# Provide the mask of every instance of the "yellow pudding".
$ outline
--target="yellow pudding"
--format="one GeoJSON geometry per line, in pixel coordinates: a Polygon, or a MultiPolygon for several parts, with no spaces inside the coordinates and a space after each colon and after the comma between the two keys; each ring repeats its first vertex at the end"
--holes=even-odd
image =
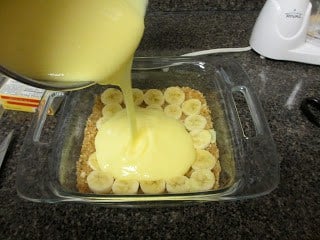
{"type": "Polygon", "coordinates": [[[111,77],[131,60],[142,37],[144,29],[144,14],[148,0],[45,0],[1,0],[0,5],[0,27],[1,31],[0,46],[0,64],[19,73],[38,80],[83,81],[105,82],[112,81],[111,77]]]}
{"type": "Polygon", "coordinates": [[[137,135],[133,138],[131,138],[127,115],[125,110],[118,112],[100,128],[95,139],[96,154],[99,165],[102,171],[110,172],[113,177],[117,179],[153,180],[152,181],[171,178],[184,175],[189,169],[195,158],[195,151],[191,137],[180,122],[172,118],[168,117],[161,111],[149,109],[140,108],[136,110],[137,130],[137,135]]]}

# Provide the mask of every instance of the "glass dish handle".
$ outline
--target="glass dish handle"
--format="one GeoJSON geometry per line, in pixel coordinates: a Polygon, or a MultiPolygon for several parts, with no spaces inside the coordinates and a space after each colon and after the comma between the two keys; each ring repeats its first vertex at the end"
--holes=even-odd
{"type": "Polygon", "coordinates": [[[21,198],[39,202],[54,202],[59,201],[58,197],[53,192],[49,185],[49,178],[48,157],[52,149],[50,142],[41,142],[40,139],[43,128],[47,118],[47,114],[50,107],[56,97],[63,97],[64,93],[60,92],[46,91],[43,96],[37,110],[31,125],[28,131],[23,144],[22,150],[17,169],[16,185],[18,194],[21,198]]]}
{"type": "Polygon", "coordinates": [[[234,137],[235,153],[240,160],[236,162],[236,187],[232,189],[229,193],[221,198],[230,200],[235,199],[242,199],[251,198],[267,194],[276,188],[279,182],[279,175],[280,170],[278,153],[262,107],[259,100],[251,86],[249,78],[240,65],[235,63],[224,66],[220,69],[219,74],[224,80],[221,86],[222,90],[226,96],[225,99],[232,99],[226,101],[227,112],[232,120],[231,123],[235,132],[234,137]],[[240,120],[239,109],[234,97],[238,93],[242,94],[245,100],[244,108],[249,111],[246,117],[251,118],[251,122],[253,126],[255,133],[249,136],[246,135],[240,120]]]}
{"type": "Polygon", "coordinates": [[[265,117],[264,112],[256,95],[249,85],[233,86],[231,89],[232,93],[238,92],[242,93],[249,109],[251,118],[254,126],[255,132],[254,136],[249,136],[245,135],[244,129],[240,126],[243,136],[242,143],[243,141],[244,151],[240,154],[244,154],[244,160],[240,163],[244,173],[239,183],[239,187],[234,194],[237,199],[242,198],[255,197],[267,194],[273,190],[278,185],[279,179],[279,162],[275,143],[274,143],[271,132],[268,126],[268,123],[265,117]]]}
{"type": "Polygon", "coordinates": [[[32,137],[32,140],[35,142],[40,142],[40,139],[41,135],[45,122],[47,118],[47,114],[49,111],[51,105],[56,97],[60,97],[64,96],[64,93],[60,92],[52,91],[45,91],[37,110],[36,122],[34,130],[32,137]]]}

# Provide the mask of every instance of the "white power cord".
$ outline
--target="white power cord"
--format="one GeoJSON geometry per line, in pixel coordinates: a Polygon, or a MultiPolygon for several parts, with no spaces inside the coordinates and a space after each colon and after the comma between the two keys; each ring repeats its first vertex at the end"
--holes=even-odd
{"type": "MultiPolygon", "coordinates": [[[[238,48],[224,48],[214,49],[204,50],[193,52],[187,53],[180,56],[182,57],[188,57],[197,56],[214,54],[221,53],[227,53],[242,52],[249,51],[252,49],[249,45],[248,47],[238,48]]],[[[162,66],[150,68],[133,67],[134,70],[150,70],[161,69],[166,72],[168,71],[170,67],[175,66],[177,66],[183,64],[183,62],[180,62],[172,64],[166,66],[162,66]]]]}
{"type": "Polygon", "coordinates": [[[248,47],[238,48],[225,48],[215,49],[205,50],[193,52],[187,53],[180,56],[194,56],[207,55],[219,53],[228,53],[239,52],[250,51],[252,49],[249,45],[248,47]]]}

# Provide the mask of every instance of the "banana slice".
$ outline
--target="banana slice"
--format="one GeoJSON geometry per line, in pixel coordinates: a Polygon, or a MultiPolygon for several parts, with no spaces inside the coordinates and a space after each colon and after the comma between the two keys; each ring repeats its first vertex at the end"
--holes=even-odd
{"type": "Polygon", "coordinates": [[[211,142],[212,136],[210,132],[211,131],[205,130],[196,131],[198,130],[194,131],[191,131],[190,134],[192,138],[194,147],[197,149],[203,149],[207,148],[210,144],[211,142]]]}
{"type": "Polygon", "coordinates": [[[137,106],[141,105],[144,99],[144,95],[142,90],[137,88],[133,88],[132,90],[133,96],[134,104],[137,106]]]}
{"type": "Polygon", "coordinates": [[[166,188],[169,193],[185,193],[190,191],[190,183],[189,178],[188,178],[185,176],[179,176],[170,179],[166,181],[166,188]]]}
{"type": "Polygon", "coordinates": [[[159,194],[164,192],[165,190],[165,181],[163,180],[158,180],[156,181],[141,181],[140,184],[141,189],[144,193],[149,194],[159,194]]]}
{"type": "Polygon", "coordinates": [[[182,104],[182,110],[185,115],[189,116],[199,114],[201,109],[201,101],[197,99],[190,99],[186,101],[182,104]]]}
{"type": "Polygon", "coordinates": [[[215,177],[213,173],[210,170],[206,169],[200,169],[202,170],[197,170],[192,173],[190,179],[190,184],[191,190],[192,192],[201,191],[206,191],[212,189],[214,185],[215,181],[215,177]]]}
{"type": "Polygon", "coordinates": [[[98,194],[102,194],[109,193],[113,185],[114,180],[112,176],[109,173],[96,170],[90,172],[87,178],[87,181],[89,189],[93,192],[98,194]]]}
{"type": "Polygon", "coordinates": [[[207,122],[206,118],[200,115],[193,115],[186,117],[186,119],[184,120],[184,124],[186,128],[190,131],[199,131],[205,128],[207,122]]]}
{"type": "Polygon", "coordinates": [[[101,95],[101,102],[104,104],[112,103],[116,103],[121,104],[123,101],[123,96],[122,92],[118,89],[114,88],[107,88],[101,95]]]}
{"type": "Polygon", "coordinates": [[[149,105],[157,105],[162,106],[164,102],[164,97],[161,91],[157,89],[149,89],[144,95],[144,102],[149,105]]]}
{"type": "Polygon", "coordinates": [[[216,143],[216,131],[213,129],[208,130],[210,131],[211,135],[211,143],[216,143]]]}
{"type": "Polygon", "coordinates": [[[149,105],[145,108],[148,109],[152,109],[156,110],[163,111],[162,107],[159,105],[149,105]]]}
{"type": "Polygon", "coordinates": [[[195,161],[192,165],[192,169],[196,170],[205,169],[210,170],[215,166],[217,159],[208,151],[199,149],[199,150],[196,151],[197,155],[195,156],[197,156],[195,161]]]}
{"type": "Polygon", "coordinates": [[[139,184],[139,182],[135,180],[122,180],[116,179],[113,184],[112,187],[112,189],[113,193],[118,194],[134,194],[138,192],[139,184]]]}
{"type": "Polygon", "coordinates": [[[91,154],[88,159],[88,164],[92,170],[100,170],[100,167],[97,160],[96,153],[97,152],[95,152],[91,154]]]}
{"type": "Polygon", "coordinates": [[[116,102],[112,103],[109,103],[104,106],[102,110],[102,112],[103,118],[108,119],[110,119],[113,115],[114,117],[114,114],[122,110],[122,106],[118,103],[114,103],[116,102]]]}
{"type": "Polygon", "coordinates": [[[183,90],[179,87],[170,87],[166,89],[164,93],[164,98],[167,103],[171,104],[180,105],[184,102],[185,98],[185,94],[183,90]]]}
{"type": "Polygon", "coordinates": [[[172,117],[176,119],[179,119],[181,117],[182,113],[182,111],[179,105],[175,104],[171,104],[167,105],[164,109],[164,112],[167,116],[172,117]]]}

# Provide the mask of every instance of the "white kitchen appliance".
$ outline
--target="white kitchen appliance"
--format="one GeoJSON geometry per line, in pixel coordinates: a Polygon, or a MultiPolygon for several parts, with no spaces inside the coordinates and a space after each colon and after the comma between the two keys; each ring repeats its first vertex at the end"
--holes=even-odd
{"type": "Polygon", "coordinates": [[[278,60],[285,60],[320,65],[320,0],[315,0],[311,1],[307,0],[267,0],[254,26],[250,40],[250,45],[256,52],[265,57],[278,60]]]}

